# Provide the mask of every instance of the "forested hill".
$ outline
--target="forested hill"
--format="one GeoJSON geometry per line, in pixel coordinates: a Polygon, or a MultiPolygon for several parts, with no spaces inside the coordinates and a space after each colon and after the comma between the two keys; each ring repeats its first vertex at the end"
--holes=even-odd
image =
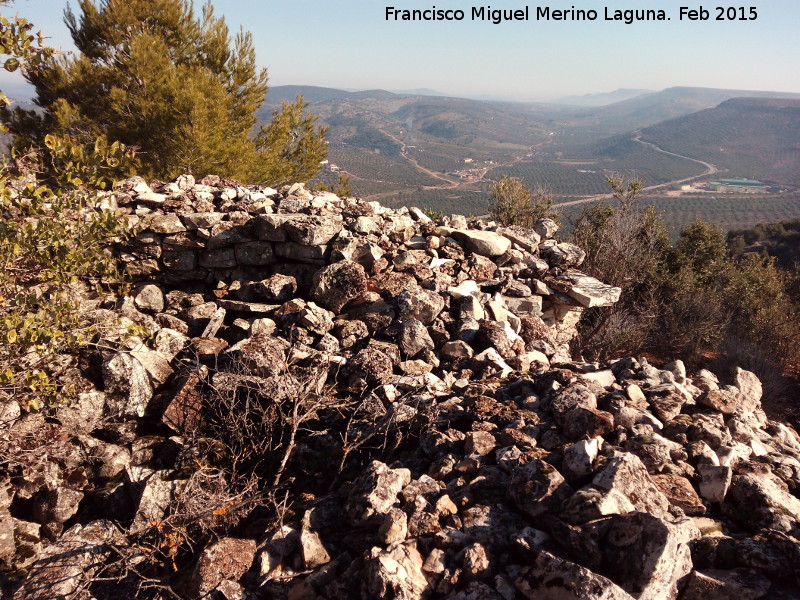
{"type": "Polygon", "coordinates": [[[800,184],[800,99],[736,98],[723,102],[719,106],[653,125],[642,130],[642,139],[653,143],[666,150],[691,157],[697,157],[715,164],[721,169],[726,169],[730,176],[738,176],[796,185],[800,184]]]}

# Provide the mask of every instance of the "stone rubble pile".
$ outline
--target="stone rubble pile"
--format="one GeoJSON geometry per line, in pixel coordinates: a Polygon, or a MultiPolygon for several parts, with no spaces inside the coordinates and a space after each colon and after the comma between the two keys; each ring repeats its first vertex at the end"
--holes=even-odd
{"type": "MultiPolygon", "coordinates": [[[[680,360],[658,369],[643,359],[626,358],[604,365],[569,360],[568,346],[583,309],[614,304],[621,292],[579,271],[583,250],[554,239],[556,223],[543,218],[533,230],[482,224],[457,215],[434,222],[417,208],[391,210],[372,202],[313,193],[298,184],[279,191],[187,176],[152,188],[138,177],[124,181],[105,199],[143,227],[119,252],[136,283],[132,296],[115,305],[86,300],[83,320],[102,329],[105,350],[63,367],[83,372],[87,387],[76,405],[60,407],[52,418],[22,413],[12,400],[5,402],[0,434],[8,438],[53,431],[40,459],[0,486],[0,561],[26,571],[12,598],[72,598],[118,554],[128,535],[141,535],[165,519],[186,485],[179,472],[186,441],[203,424],[207,391],[244,390],[277,403],[332,388],[341,400],[331,413],[356,405],[362,427],[387,422],[406,436],[390,459],[362,454],[360,467],[337,478],[333,490],[317,493],[312,466],[303,467],[311,490],[280,525],[245,527],[204,547],[174,586],[186,598],[329,600],[364,598],[479,600],[589,599],[688,600],[792,598],[800,591],[800,439],[789,426],[768,420],[761,407],[761,383],[741,368],[728,386],[707,370],[690,377],[680,360]]],[[[345,435],[322,427],[301,441],[308,456],[345,435]]]]}
{"type": "MultiPolygon", "coordinates": [[[[393,321],[414,318],[446,341],[465,342],[450,346],[449,352],[470,352],[466,345],[485,335],[531,344],[529,330],[545,324],[551,333],[535,350],[551,355],[563,350],[574,334],[574,326],[585,307],[613,305],[621,292],[577,270],[586,255],[579,247],[552,239],[558,228],[552,220],[541,219],[533,230],[516,227],[486,227],[457,215],[436,224],[418,208],[394,210],[369,202],[322,193],[312,194],[299,183],[279,193],[269,188],[230,186],[214,177],[197,182],[187,175],[154,191],[138,177],[119,183],[112,202],[131,213],[130,220],[143,230],[120,254],[130,274],[138,279],[154,278],[168,287],[194,283],[200,291],[216,286],[213,302],[224,311],[247,319],[270,318],[286,301],[297,299],[290,310],[300,314],[301,325],[327,352],[335,342],[353,345],[368,333],[394,341],[394,332],[383,332],[393,321]],[[481,321],[502,324],[482,333],[481,321]]],[[[137,306],[161,313],[165,300],[151,287],[136,298],[137,306]]],[[[175,313],[175,298],[168,298],[169,310],[175,313]]],[[[496,349],[509,357],[509,349],[496,349]]]]}
{"type": "Polygon", "coordinates": [[[690,379],[679,361],[660,369],[628,357],[608,365],[560,364],[539,375],[492,387],[472,382],[462,394],[443,399],[432,408],[435,416],[413,455],[389,465],[375,459],[352,484],[314,502],[298,525],[279,531],[255,557],[255,567],[264,578],[287,578],[290,568],[300,574],[288,597],[313,599],[378,598],[432,598],[504,600],[527,598],[697,600],[712,598],[795,598],[800,588],[800,439],[792,429],[767,419],[760,407],[761,385],[752,373],[738,369],[734,386],[720,385],[713,373],[702,371],[690,379]],[[320,544],[325,550],[324,566],[308,559],[320,544]],[[314,544],[303,544],[303,535],[314,535],[314,544]],[[283,570],[276,571],[278,549],[283,570]]]}

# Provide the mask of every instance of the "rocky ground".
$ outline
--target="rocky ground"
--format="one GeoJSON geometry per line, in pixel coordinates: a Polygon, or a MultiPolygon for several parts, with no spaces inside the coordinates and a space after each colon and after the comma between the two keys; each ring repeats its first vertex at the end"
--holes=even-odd
{"type": "Polygon", "coordinates": [[[570,360],[569,345],[582,311],[615,303],[620,291],[578,271],[584,255],[578,247],[555,240],[556,223],[542,219],[533,230],[497,227],[454,216],[434,222],[418,209],[391,210],[368,202],[309,192],[299,185],[277,190],[240,186],[233,181],[185,176],[165,185],[127,179],[102,201],[140,224],[140,234],[117,251],[136,284],[125,298],[82,297],[82,319],[96,333],[91,344],[53,364],[54,375],[78,383],[80,396],[70,404],[27,413],[13,397],[0,397],[0,560],[3,595],[14,600],[130,597],[257,599],[447,598],[453,600],[797,598],[800,594],[800,439],[791,427],[768,419],[761,406],[761,384],[752,373],[738,369],[734,381],[722,382],[710,371],[688,374],[680,360],[659,368],[633,357],[602,365],[570,360]]]}

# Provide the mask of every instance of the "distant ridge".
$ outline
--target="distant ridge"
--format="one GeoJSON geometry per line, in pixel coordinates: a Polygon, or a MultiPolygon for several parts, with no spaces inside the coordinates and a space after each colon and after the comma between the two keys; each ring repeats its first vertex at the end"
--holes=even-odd
{"type": "Polygon", "coordinates": [[[688,87],[672,87],[659,92],[644,95],[602,107],[588,108],[577,116],[582,119],[603,122],[609,132],[621,133],[655,124],[670,119],[685,116],[698,111],[715,107],[727,100],[740,97],[789,99],[800,99],[800,94],[780,92],[688,87]]]}
{"type": "Polygon", "coordinates": [[[269,102],[277,102],[294,100],[297,95],[301,95],[309,102],[326,102],[338,100],[371,98],[378,99],[392,99],[397,98],[398,94],[383,90],[348,91],[340,89],[315,86],[298,85],[271,86],[266,97],[269,102]]]}
{"type": "Polygon", "coordinates": [[[642,139],[654,143],[667,150],[691,157],[700,157],[728,170],[728,175],[777,182],[792,185],[800,185],[800,95],[795,99],[741,97],[724,101],[717,106],[651,126],[642,130],[642,139]]]}
{"type": "Polygon", "coordinates": [[[392,93],[400,95],[423,96],[451,97],[451,94],[440,92],[432,89],[426,88],[416,88],[418,89],[396,90],[391,90],[392,93]]]}
{"type": "Polygon", "coordinates": [[[562,104],[574,106],[593,107],[605,106],[616,103],[632,99],[647,94],[658,93],[654,90],[640,89],[630,89],[622,88],[612,92],[591,94],[566,96],[553,101],[556,104],[562,104]]]}

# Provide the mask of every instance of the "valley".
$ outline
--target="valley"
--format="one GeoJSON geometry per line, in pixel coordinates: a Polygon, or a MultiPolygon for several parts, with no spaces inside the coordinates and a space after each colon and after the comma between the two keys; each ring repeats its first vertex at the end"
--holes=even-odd
{"type": "Polygon", "coordinates": [[[271,89],[259,116],[264,119],[283,102],[302,94],[322,123],[329,125],[329,161],[314,181],[336,186],[340,172],[348,176],[355,195],[391,206],[414,205],[443,212],[486,213],[492,181],[505,175],[518,178],[531,188],[545,190],[568,216],[585,204],[610,198],[605,177],[617,173],[644,181],[643,199],[664,211],[668,225],[677,230],[690,215],[709,217],[724,228],[754,226],[757,220],[800,217],[800,95],[794,94],[699,88],[671,88],[662,91],[622,90],[610,94],[563,99],[574,104],[487,102],[441,96],[397,94],[380,90],[353,92],[307,86],[279,86],[271,89]],[[770,194],[709,194],[701,187],[716,177],[757,179],[772,187],[770,194]]]}

